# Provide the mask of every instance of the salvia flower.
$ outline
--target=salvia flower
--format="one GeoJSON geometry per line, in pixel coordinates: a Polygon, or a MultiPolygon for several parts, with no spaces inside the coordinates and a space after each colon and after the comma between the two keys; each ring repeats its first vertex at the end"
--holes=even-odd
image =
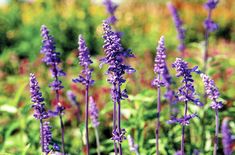
{"type": "Polygon", "coordinates": [[[34,117],[37,119],[45,119],[49,117],[49,116],[45,108],[45,106],[43,102],[44,102],[44,98],[42,96],[42,92],[41,94],[40,88],[38,84],[38,82],[34,74],[31,73],[30,76],[30,86],[31,100],[34,104],[33,103],[32,107],[34,110],[34,117]]]}
{"type": "Polygon", "coordinates": [[[208,16],[206,20],[204,21],[204,25],[205,29],[209,32],[213,32],[217,30],[219,28],[217,24],[211,19],[211,14],[213,9],[215,9],[219,1],[220,0],[209,0],[205,3],[204,7],[208,10],[208,16]]]}
{"type": "MultiPolygon", "coordinates": [[[[132,73],[136,71],[131,67],[125,64],[124,63],[124,58],[132,57],[134,56],[128,48],[128,50],[124,50],[121,43],[121,38],[114,32],[109,24],[105,21],[103,23],[104,36],[103,34],[104,41],[104,45],[103,46],[106,56],[106,57],[100,60],[101,62],[101,67],[103,63],[104,64],[108,64],[109,66],[108,71],[107,69],[107,74],[109,74],[109,76],[108,80],[111,84],[118,83],[120,85],[125,82],[125,79],[123,78],[123,74],[128,73],[132,73]]],[[[120,98],[122,97],[120,96],[119,96],[120,98]]]]}
{"type": "Polygon", "coordinates": [[[107,11],[110,15],[111,16],[106,19],[109,24],[114,24],[117,20],[117,19],[114,14],[115,14],[116,8],[117,10],[118,5],[112,2],[112,0],[104,0],[103,3],[105,6],[107,11]]]}
{"type": "Polygon", "coordinates": [[[218,101],[218,99],[220,95],[218,88],[215,85],[214,80],[213,80],[208,76],[204,74],[201,74],[202,79],[204,83],[205,89],[205,91],[208,96],[211,100],[212,101],[211,108],[215,110],[216,109],[220,109],[224,106],[223,105],[221,101],[218,101]]]}
{"type": "Polygon", "coordinates": [[[99,117],[99,112],[95,102],[92,96],[91,98],[90,96],[89,101],[90,105],[89,103],[90,108],[89,106],[90,119],[91,117],[93,127],[95,127],[95,128],[99,126],[100,123],[98,119],[99,117]]]}
{"type": "Polygon", "coordinates": [[[44,152],[49,153],[50,151],[49,146],[51,142],[52,138],[51,127],[49,122],[44,122],[43,125],[43,130],[42,128],[43,136],[43,143],[44,149],[43,147],[44,151],[44,152]]]}
{"type": "Polygon", "coordinates": [[[104,40],[104,44],[103,46],[106,56],[100,60],[101,62],[101,67],[104,63],[105,64],[109,65],[108,69],[106,73],[108,74],[108,80],[107,80],[112,86],[111,92],[114,105],[114,112],[115,114],[116,112],[116,103],[118,103],[118,107],[117,116],[114,114],[113,117],[114,117],[112,137],[111,139],[114,140],[114,145],[115,153],[117,153],[116,146],[116,142],[120,143],[119,144],[119,148],[120,154],[122,154],[122,150],[121,143],[125,138],[126,140],[125,133],[125,129],[121,129],[120,123],[121,121],[121,114],[120,101],[128,97],[126,90],[121,91],[121,85],[126,81],[123,76],[126,73],[130,74],[134,72],[136,70],[129,66],[124,63],[125,58],[134,57],[134,55],[132,54],[130,49],[126,50],[122,47],[120,35],[116,32],[113,31],[111,27],[108,23],[107,21],[103,21],[103,28],[104,32],[103,36],[104,40]],[[116,118],[118,123],[116,127],[116,118]]]}
{"type": "Polygon", "coordinates": [[[117,129],[113,131],[112,134],[113,135],[111,139],[119,143],[120,143],[124,140],[126,140],[126,135],[125,137],[126,131],[125,129],[121,129],[121,133],[118,132],[118,129],[117,129]]]}
{"type": "Polygon", "coordinates": [[[204,5],[206,9],[210,10],[215,9],[219,1],[220,0],[209,0],[204,4],[206,5],[204,5]]]}
{"type": "Polygon", "coordinates": [[[92,64],[93,63],[90,57],[89,50],[84,39],[83,39],[82,35],[79,35],[78,43],[79,45],[78,51],[79,49],[79,55],[78,57],[80,61],[80,64],[83,68],[81,75],[78,76],[78,78],[73,79],[73,82],[76,83],[82,83],[84,85],[92,86],[94,83],[94,79],[93,81],[91,75],[93,71],[94,70],[89,68],[90,64],[92,64]]]}
{"type": "Polygon", "coordinates": [[[166,122],[170,123],[168,124],[179,123],[182,125],[186,126],[190,124],[190,120],[195,117],[199,117],[198,116],[195,112],[195,114],[186,115],[185,117],[179,118],[173,118],[170,120],[166,122]]]}
{"type": "Polygon", "coordinates": [[[222,122],[222,128],[221,126],[222,134],[222,138],[223,150],[225,155],[232,155],[232,145],[233,139],[232,141],[232,136],[229,126],[229,120],[228,118],[224,118],[222,122]]]}
{"type": "Polygon", "coordinates": [[[180,51],[184,51],[185,47],[185,30],[183,26],[183,23],[179,16],[177,9],[174,7],[172,3],[168,3],[168,8],[170,11],[172,15],[176,28],[178,32],[178,38],[180,42],[180,46],[179,44],[178,48],[180,51]]]}
{"type": "Polygon", "coordinates": [[[176,58],[176,60],[172,65],[172,67],[176,69],[176,73],[177,71],[176,77],[183,77],[182,83],[184,83],[184,85],[179,88],[178,95],[178,99],[181,101],[190,101],[199,106],[202,106],[202,104],[199,100],[199,98],[196,98],[195,87],[194,89],[193,83],[194,81],[191,74],[192,72],[199,73],[201,72],[199,70],[198,72],[198,67],[196,65],[194,68],[190,69],[188,67],[188,63],[184,61],[184,60],[180,58],[176,58]]]}
{"type": "Polygon", "coordinates": [[[133,137],[132,139],[132,136],[128,135],[127,137],[130,151],[132,152],[136,152],[134,153],[139,154],[138,151],[138,146],[139,145],[135,144],[133,137]]]}
{"type": "MultiPolygon", "coordinates": [[[[166,56],[165,52],[166,50],[164,40],[164,36],[161,36],[160,40],[159,40],[157,49],[156,56],[154,62],[155,62],[154,66],[154,70],[155,74],[158,74],[159,76],[163,76],[162,75],[165,71],[166,61],[165,63],[166,56]]],[[[152,85],[157,87],[164,86],[164,81],[159,78],[155,77],[152,83],[152,85]]]]}
{"type": "Polygon", "coordinates": [[[65,72],[59,67],[59,65],[61,62],[60,57],[60,53],[58,52],[56,52],[55,42],[53,36],[49,34],[49,31],[45,25],[42,25],[41,28],[41,35],[43,39],[42,44],[41,50],[40,52],[44,54],[44,58],[41,60],[51,67],[51,71],[52,75],[55,79],[50,85],[50,86],[53,90],[57,90],[57,91],[63,88],[62,83],[62,82],[57,78],[61,76],[65,76],[65,72]]]}

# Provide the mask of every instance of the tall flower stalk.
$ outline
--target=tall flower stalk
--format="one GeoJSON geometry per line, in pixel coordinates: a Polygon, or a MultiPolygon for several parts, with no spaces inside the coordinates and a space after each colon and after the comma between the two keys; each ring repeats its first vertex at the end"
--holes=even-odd
{"type": "Polygon", "coordinates": [[[86,142],[86,154],[89,155],[89,133],[88,128],[89,104],[89,87],[93,85],[94,83],[94,79],[93,81],[91,75],[93,71],[93,69],[90,69],[89,65],[93,63],[90,57],[89,50],[84,39],[83,39],[82,35],[79,35],[78,41],[79,49],[78,47],[79,52],[79,56],[78,57],[80,62],[79,63],[83,68],[82,72],[81,73],[78,77],[73,79],[73,82],[76,83],[80,83],[85,86],[85,105],[86,103],[85,110],[85,118],[86,142]]]}
{"type": "Polygon", "coordinates": [[[50,66],[51,72],[54,79],[54,80],[49,86],[54,90],[56,95],[56,99],[57,107],[55,112],[50,112],[51,115],[55,116],[59,115],[60,122],[61,128],[61,133],[62,149],[62,153],[65,154],[64,137],[64,125],[62,117],[63,112],[65,108],[61,105],[59,97],[60,97],[59,91],[63,88],[62,83],[59,79],[60,76],[64,76],[66,75],[63,71],[59,66],[59,65],[61,62],[60,57],[60,53],[58,52],[56,52],[55,42],[53,36],[49,34],[49,31],[45,25],[42,25],[41,28],[41,35],[43,39],[42,44],[41,53],[44,54],[44,58],[42,60],[46,65],[50,66]]]}
{"type": "Polygon", "coordinates": [[[212,12],[216,7],[219,1],[220,0],[207,0],[207,1],[204,6],[207,10],[208,11],[208,15],[204,22],[205,34],[205,45],[204,56],[203,60],[204,64],[203,70],[206,74],[207,70],[208,56],[208,44],[209,34],[212,32],[216,31],[218,29],[218,25],[211,19],[212,13],[212,12]]]}
{"type": "Polygon", "coordinates": [[[192,102],[198,106],[202,106],[202,104],[199,100],[195,95],[196,95],[193,83],[194,80],[193,79],[191,73],[196,72],[194,73],[199,73],[198,68],[197,66],[193,68],[192,69],[188,68],[188,63],[184,61],[184,60],[180,58],[176,58],[176,60],[172,65],[173,69],[174,67],[176,71],[177,72],[176,77],[181,77],[183,78],[182,83],[183,85],[178,89],[178,93],[177,93],[179,101],[181,101],[185,103],[184,106],[184,116],[181,118],[173,118],[169,121],[167,122],[172,123],[179,123],[182,125],[182,129],[181,148],[181,154],[184,155],[185,135],[185,126],[189,125],[191,119],[198,116],[197,115],[196,113],[192,114],[188,114],[188,103],[191,102],[192,102]]]}
{"type": "Polygon", "coordinates": [[[167,5],[168,5],[168,9],[169,9],[172,15],[173,20],[175,24],[177,32],[178,32],[178,38],[180,43],[178,47],[178,48],[181,53],[182,57],[186,56],[185,55],[185,29],[184,29],[182,20],[181,20],[177,10],[172,3],[169,2],[167,5]]]}
{"type": "Polygon", "coordinates": [[[122,147],[121,143],[125,138],[125,129],[121,129],[121,100],[127,98],[128,98],[127,92],[126,89],[122,90],[121,89],[122,84],[126,81],[123,76],[126,73],[132,73],[136,71],[131,67],[125,64],[124,63],[125,58],[131,57],[135,56],[132,54],[130,49],[126,50],[122,47],[121,40],[120,36],[115,32],[113,31],[111,27],[106,20],[105,22],[104,20],[103,25],[104,35],[103,33],[104,44],[103,46],[106,57],[105,57],[100,60],[101,62],[101,67],[103,63],[109,65],[107,72],[108,76],[108,82],[113,85],[112,86],[111,92],[114,105],[113,110],[113,130],[112,134],[113,134],[112,140],[114,140],[114,150],[116,155],[117,153],[116,143],[118,143],[119,150],[119,154],[122,155],[122,147]],[[117,103],[117,108],[116,106],[117,103]]]}
{"type": "Polygon", "coordinates": [[[99,115],[99,112],[95,102],[93,98],[94,97],[90,97],[89,99],[90,105],[89,107],[90,117],[91,118],[93,127],[94,127],[96,139],[97,149],[97,154],[100,155],[100,144],[99,140],[98,127],[100,123],[98,119],[99,115]]]}
{"type": "Polygon", "coordinates": [[[216,122],[215,131],[214,146],[213,155],[217,155],[218,142],[219,126],[219,121],[218,110],[221,109],[223,105],[221,101],[218,101],[218,99],[220,95],[220,94],[217,87],[216,87],[214,82],[213,80],[209,78],[210,77],[204,74],[201,74],[202,79],[204,83],[206,93],[211,101],[212,103],[211,102],[211,107],[214,111],[215,109],[215,120],[216,122]]]}
{"type": "Polygon", "coordinates": [[[43,131],[44,127],[43,123],[43,119],[45,119],[49,118],[49,116],[45,108],[44,99],[40,90],[40,88],[38,84],[38,82],[34,74],[31,73],[30,76],[30,86],[31,100],[34,104],[33,103],[32,107],[34,110],[34,114],[33,116],[40,121],[40,136],[41,142],[42,152],[44,152],[48,153],[48,151],[47,147],[44,142],[44,133],[43,131]]]}
{"type": "Polygon", "coordinates": [[[158,44],[155,60],[154,68],[154,72],[156,75],[156,76],[151,84],[157,88],[157,116],[156,114],[157,118],[156,129],[155,133],[156,139],[156,154],[159,155],[159,137],[160,123],[160,119],[161,101],[161,87],[165,86],[164,83],[163,79],[162,81],[164,71],[165,73],[165,69],[166,61],[165,63],[166,56],[165,52],[166,50],[164,41],[164,37],[162,36],[159,41],[158,44]]]}
{"type": "MultiPolygon", "coordinates": [[[[208,11],[208,15],[206,19],[204,20],[205,36],[205,46],[203,56],[203,69],[204,73],[207,73],[208,61],[208,56],[209,39],[209,35],[210,33],[215,31],[219,28],[217,24],[213,21],[211,15],[212,17],[212,12],[216,7],[219,1],[220,0],[207,0],[207,1],[204,5],[205,9],[208,11]]],[[[205,121],[206,120],[202,119],[202,130],[204,131],[205,129],[205,121]]],[[[206,92],[204,92],[204,103],[207,104],[207,99],[206,92]]],[[[202,145],[203,148],[205,146],[205,142],[203,140],[202,145]]],[[[203,132],[202,133],[202,139],[205,135],[205,132],[203,132]]],[[[206,117],[206,113],[202,115],[202,117],[206,117]]]]}

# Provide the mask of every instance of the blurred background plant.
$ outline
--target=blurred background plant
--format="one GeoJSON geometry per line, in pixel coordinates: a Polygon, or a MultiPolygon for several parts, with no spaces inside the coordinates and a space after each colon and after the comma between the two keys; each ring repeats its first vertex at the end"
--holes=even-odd
{"type": "MultiPolygon", "coordinates": [[[[99,131],[101,144],[100,148],[101,154],[108,154],[113,151],[113,143],[110,139],[112,130],[112,103],[109,95],[110,89],[104,76],[105,68],[101,70],[98,67],[99,63],[98,59],[104,56],[102,45],[102,21],[108,17],[101,0],[6,0],[0,2],[0,124],[0,154],[6,153],[13,154],[39,154],[40,150],[39,139],[39,124],[33,119],[28,85],[30,72],[34,72],[38,78],[47,108],[53,108],[56,102],[51,97],[52,93],[48,87],[49,71],[41,61],[42,57],[39,53],[41,46],[40,28],[42,24],[47,25],[56,40],[56,47],[62,54],[63,68],[67,74],[63,81],[65,88],[62,92],[61,101],[66,108],[65,119],[65,150],[71,154],[83,154],[84,149],[84,88],[73,84],[71,79],[82,69],[78,67],[77,52],[77,42],[78,34],[83,34],[92,55],[95,85],[91,89],[91,93],[100,111],[100,124],[99,131]],[[79,124],[77,120],[77,114],[80,110],[66,98],[66,90],[72,90],[76,96],[81,109],[80,120],[79,124]]],[[[177,49],[179,43],[176,30],[167,6],[167,0],[115,0],[119,5],[116,14],[118,19],[116,28],[123,33],[122,40],[124,46],[132,49],[137,58],[128,61],[137,71],[134,76],[129,76],[126,87],[130,95],[128,100],[122,102],[122,111],[123,117],[122,125],[133,138],[138,147],[140,154],[150,155],[155,153],[155,134],[156,92],[151,86],[151,82],[154,76],[152,71],[154,55],[157,41],[161,35],[165,36],[167,59],[168,66],[170,66],[180,54],[177,49]]],[[[213,18],[219,25],[219,30],[211,34],[209,41],[209,66],[208,73],[215,81],[221,93],[225,105],[220,112],[220,118],[230,117],[229,125],[234,136],[235,133],[235,58],[235,16],[234,12],[235,6],[235,0],[221,0],[216,10],[213,11],[213,18]]],[[[198,65],[202,69],[202,61],[204,38],[203,22],[207,15],[206,11],[203,7],[204,0],[171,0],[177,9],[186,29],[186,37],[185,41],[186,47],[186,59],[191,66],[198,65]]],[[[208,155],[212,154],[213,148],[214,126],[214,113],[207,104],[201,109],[190,105],[189,110],[197,111],[200,118],[206,111],[206,117],[193,120],[187,131],[185,151],[190,155],[196,149],[208,155]],[[200,125],[201,119],[205,119],[205,131],[200,125]],[[206,137],[201,138],[203,132],[206,137]]],[[[160,137],[160,153],[171,155],[180,148],[181,132],[181,127],[177,125],[169,125],[165,122],[170,119],[169,102],[163,98],[160,137]]],[[[60,125],[57,120],[52,119],[53,142],[60,143],[59,129],[60,125]]],[[[91,154],[96,154],[95,134],[90,123],[89,128],[90,132],[91,154]]],[[[203,85],[199,77],[195,76],[195,86],[198,93],[203,95],[203,85]]],[[[127,140],[123,144],[123,154],[131,154],[127,140]]],[[[221,139],[223,135],[219,134],[219,153],[223,154],[221,139]]],[[[174,77],[174,88],[179,87],[179,81],[174,77]]],[[[175,105],[180,112],[182,105],[175,105]]],[[[170,73],[174,75],[173,69],[169,67],[170,73]]]]}

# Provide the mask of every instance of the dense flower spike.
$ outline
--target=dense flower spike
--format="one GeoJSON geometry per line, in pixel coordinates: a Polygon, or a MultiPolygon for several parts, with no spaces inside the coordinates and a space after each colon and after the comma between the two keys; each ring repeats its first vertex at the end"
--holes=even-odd
{"type": "Polygon", "coordinates": [[[56,52],[55,42],[53,36],[52,37],[49,33],[49,31],[45,25],[42,25],[41,28],[41,35],[43,39],[42,44],[43,44],[40,52],[44,54],[44,58],[41,60],[51,67],[51,71],[52,75],[55,79],[50,85],[53,89],[54,90],[59,90],[63,88],[62,83],[58,78],[60,76],[65,76],[65,72],[62,71],[62,69],[60,69],[58,65],[59,65],[61,61],[60,58],[60,53],[58,52],[56,52]]]}
{"type": "Polygon", "coordinates": [[[127,137],[130,151],[133,152],[135,152],[136,155],[139,155],[138,149],[138,145],[136,144],[135,143],[133,138],[129,135],[127,137]]]}
{"type": "Polygon", "coordinates": [[[208,96],[212,101],[211,108],[215,110],[216,109],[220,109],[224,106],[223,105],[221,101],[217,101],[220,95],[220,94],[217,87],[215,85],[214,80],[210,79],[209,76],[205,75],[206,74],[201,74],[202,79],[204,83],[206,93],[208,96]]]}
{"type": "Polygon", "coordinates": [[[223,150],[225,155],[232,155],[232,145],[233,139],[232,141],[232,136],[229,126],[229,120],[228,118],[224,118],[222,122],[221,133],[222,131],[222,138],[223,150]]]}
{"type": "MultiPolygon", "coordinates": [[[[136,71],[131,67],[122,63],[124,62],[124,58],[133,57],[135,56],[132,54],[130,49],[126,50],[122,47],[121,42],[120,36],[119,36],[114,32],[109,24],[105,21],[103,23],[104,36],[103,34],[104,42],[104,46],[103,46],[106,56],[106,57],[100,60],[101,62],[101,67],[103,63],[108,64],[109,64],[109,67],[107,73],[109,76],[108,81],[112,84],[117,83],[120,85],[125,82],[125,79],[123,78],[123,74],[128,73],[132,73],[136,71]]],[[[119,99],[121,99],[121,97],[122,96],[118,95],[119,99]]]]}
{"type": "MultiPolygon", "coordinates": [[[[165,52],[166,50],[164,40],[164,36],[161,36],[160,41],[159,39],[157,50],[155,59],[154,70],[155,74],[157,74],[161,76],[162,76],[165,71],[166,67],[165,68],[166,64],[166,61],[165,63],[166,56],[165,52]]],[[[160,78],[155,77],[152,83],[152,85],[158,87],[163,86],[165,85],[163,80],[159,79],[160,78]]]]}
{"type": "Polygon", "coordinates": [[[78,77],[72,80],[75,83],[79,83],[83,84],[86,88],[85,93],[85,105],[86,103],[85,110],[85,127],[86,133],[85,131],[86,137],[86,154],[88,155],[89,153],[89,133],[88,128],[89,104],[89,87],[93,85],[94,84],[94,80],[92,80],[92,76],[91,75],[93,71],[93,69],[90,69],[90,65],[93,63],[90,57],[89,50],[86,44],[84,39],[83,39],[82,35],[79,35],[78,41],[79,49],[78,47],[79,53],[79,57],[80,64],[83,68],[82,72],[81,73],[78,77]]]}
{"type": "Polygon", "coordinates": [[[90,108],[89,106],[90,119],[91,117],[93,127],[98,127],[100,123],[98,119],[99,117],[99,112],[95,102],[92,96],[91,98],[90,96],[89,100],[90,106],[89,104],[90,108]]]}
{"type": "Polygon", "coordinates": [[[38,84],[38,82],[34,74],[31,73],[30,76],[30,86],[31,100],[34,104],[33,103],[32,107],[34,110],[34,117],[37,119],[45,119],[49,117],[48,113],[46,111],[45,106],[43,102],[44,102],[44,98],[42,97],[42,93],[40,92],[40,88],[38,84]]]}
{"type": "Polygon", "coordinates": [[[49,153],[50,151],[49,146],[51,142],[52,138],[51,127],[49,122],[44,122],[43,125],[43,130],[42,128],[43,136],[43,140],[44,152],[49,153]]]}
{"type": "Polygon", "coordinates": [[[132,73],[136,71],[131,67],[125,64],[124,63],[125,58],[131,57],[135,56],[132,54],[130,49],[126,50],[124,50],[123,46],[122,48],[120,35],[116,32],[113,31],[111,27],[106,20],[103,23],[104,36],[103,34],[104,41],[104,45],[103,46],[106,57],[105,57],[100,60],[101,62],[101,67],[104,63],[109,65],[108,69],[106,73],[108,74],[108,82],[113,85],[112,86],[111,92],[114,105],[113,116],[113,130],[112,134],[113,134],[112,140],[114,140],[114,146],[115,154],[117,154],[116,143],[117,142],[118,142],[119,148],[119,154],[122,155],[122,150],[121,143],[124,138],[125,140],[125,129],[121,129],[121,100],[127,98],[128,96],[126,90],[121,91],[121,85],[126,81],[123,76],[126,73],[132,73]],[[116,108],[116,102],[118,106],[117,110],[116,108]]]}
{"type": "Polygon", "coordinates": [[[178,38],[180,42],[180,46],[179,44],[178,49],[182,52],[184,51],[185,47],[185,29],[183,27],[183,23],[179,16],[179,15],[176,8],[174,7],[172,3],[168,3],[168,8],[170,11],[172,15],[176,28],[178,32],[178,38]]]}
{"type": "Polygon", "coordinates": [[[117,19],[114,14],[115,14],[116,8],[117,10],[118,5],[115,4],[111,1],[113,0],[104,0],[103,3],[105,6],[107,11],[110,15],[111,16],[106,19],[109,24],[115,24],[117,20],[117,19]]]}
{"type": "Polygon", "coordinates": [[[194,80],[192,78],[191,72],[199,73],[201,71],[198,71],[198,67],[196,65],[194,68],[190,69],[188,67],[188,63],[183,60],[180,58],[176,58],[176,60],[172,65],[172,67],[176,69],[177,75],[176,73],[176,77],[183,77],[182,83],[184,83],[184,85],[179,88],[178,97],[180,101],[191,101],[195,104],[199,106],[202,106],[202,104],[199,100],[199,99],[195,97],[195,90],[193,84],[194,80]]]}
{"type": "Polygon", "coordinates": [[[173,118],[173,119],[169,121],[169,123],[173,123],[177,122],[181,124],[182,126],[181,148],[181,154],[184,155],[184,150],[185,132],[185,126],[189,124],[189,121],[193,118],[197,116],[196,114],[188,115],[188,102],[190,102],[190,101],[199,106],[200,106],[204,105],[199,101],[199,99],[195,97],[195,90],[193,84],[194,81],[192,77],[191,73],[194,72],[198,74],[200,73],[197,66],[191,69],[188,68],[188,63],[184,61],[184,60],[180,58],[176,58],[176,60],[172,65],[173,69],[174,67],[176,71],[177,72],[176,77],[183,77],[183,80],[181,81],[183,85],[178,89],[178,100],[184,102],[184,114],[183,118],[177,119],[179,118],[173,118]]]}
{"type": "Polygon", "coordinates": [[[94,80],[92,80],[91,75],[93,70],[89,68],[90,64],[92,64],[93,63],[91,59],[90,60],[89,50],[87,46],[86,45],[85,41],[82,36],[83,35],[79,35],[78,43],[79,47],[78,49],[79,51],[79,57],[78,57],[80,61],[80,64],[83,68],[81,75],[80,74],[78,78],[73,79],[73,82],[78,83],[82,83],[84,85],[92,86],[94,84],[94,80]]]}

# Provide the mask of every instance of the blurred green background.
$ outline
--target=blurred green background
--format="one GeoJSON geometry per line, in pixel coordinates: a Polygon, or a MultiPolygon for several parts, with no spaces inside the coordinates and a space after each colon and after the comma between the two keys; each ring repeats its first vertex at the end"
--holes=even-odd
{"type": "MultiPolygon", "coordinates": [[[[102,47],[103,42],[102,35],[102,21],[108,17],[101,0],[0,0],[0,134],[0,154],[40,154],[39,135],[39,122],[33,119],[28,85],[29,81],[29,73],[34,72],[37,77],[46,101],[46,107],[53,110],[54,100],[54,94],[48,87],[51,77],[48,69],[41,61],[42,56],[39,52],[41,47],[40,27],[44,23],[50,30],[51,34],[55,37],[57,50],[62,53],[63,67],[68,76],[61,78],[65,87],[61,93],[63,103],[67,109],[64,116],[66,128],[66,151],[73,155],[84,154],[84,122],[76,123],[76,107],[70,103],[66,97],[66,91],[72,90],[77,96],[82,108],[81,114],[84,119],[84,90],[83,86],[72,84],[71,79],[77,76],[81,69],[76,58],[77,52],[77,39],[79,34],[83,34],[90,49],[94,62],[93,66],[95,70],[93,77],[96,81],[90,95],[94,96],[99,108],[101,124],[99,130],[101,141],[101,154],[110,154],[113,150],[113,144],[111,140],[112,116],[112,104],[109,93],[110,85],[106,82],[105,69],[99,69],[99,59],[104,55],[102,47]]],[[[153,78],[153,61],[158,40],[161,35],[165,36],[167,51],[167,62],[169,67],[180,54],[177,50],[178,42],[176,30],[169,11],[166,6],[167,0],[116,0],[119,6],[116,12],[118,20],[116,30],[123,32],[122,42],[124,46],[132,49],[137,58],[127,61],[136,68],[137,72],[132,76],[128,76],[126,87],[130,95],[128,100],[122,102],[123,114],[122,127],[126,128],[128,134],[132,135],[139,146],[140,155],[151,155],[155,153],[155,133],[154,135],[156,108],[156,91],[152,88],[150,83],[153,78]]],[[[211,34],[209,40],[209,74],[215,81],[221,92],[221,97],[224,101],[225,106],[220,113],[220,118],[229,117],[233,135],[235,131],[235,57],[235,12],[235,0],[221,0],[218,6],[213,12],[212,17],[219,25],[219,30],[211,34]]],[[[198,65],[202,68],[202,59],[204,39],[204,31],[203,22],[207,15],[206,11],[203,6],[204,0],[173,0],[172,2],[177,8],[186,30],[186,59],[191,66],[198,65]]],[[[198,112],[200,119],[194,119],[187,128],[186,145],[186,153],[191,155],[194,149],[200,150],[202,154],[211,155],[213,150],[214,120],[214,113],[207,104],[202,108],[190,106],[190,113],[198,112]]],[[[160,133],[160,150],[162,154],[171,155],[180,148],[181,129],[180,125],[169,125],[165,122],[170,118],[168,101],[163,98],[162,115],[161,119],[162,125],[160,133]]],[[[60,137],[59,120],[55,118],[50,119],[53,128],[53,141],[60,143],[60,137]]],[[[203,86],[199,76],[195,76],[195,84],[197,92],[202,96],[203,92],[203,86]]],[[[93,155],[96,151],[94,131],[90,125],[90,138],[93,155]]],[[[131,154],[128,148],[128,141],[123,141],[124,154],[131,154]]],[[[219,134],[219,153],[223,155],[221,140],[222,135],[219,134]]],[[[174,78],[175,83],[173,87],[177,89],[180,83],[179,79],[174,78]]],[[[179,103],[177,107],[180,115],[184,104],[179,103]]],[[[174,77],[175,72],[170,67],[170,71],[174,77]]]]}

